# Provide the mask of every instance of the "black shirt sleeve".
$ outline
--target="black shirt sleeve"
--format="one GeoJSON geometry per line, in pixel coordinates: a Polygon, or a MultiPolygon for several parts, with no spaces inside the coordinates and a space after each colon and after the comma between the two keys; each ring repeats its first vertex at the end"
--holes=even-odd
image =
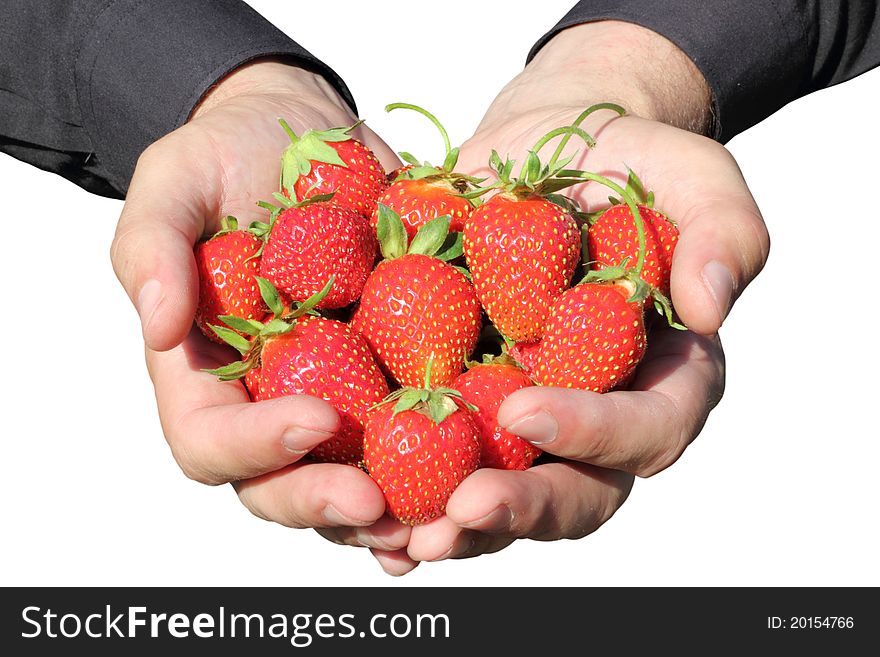
{"type": "Polygon", "coordinates": [[[248,61],[263,56],[283,57],[323,75],[354,109],[352,96],[340,77],[240,0],[0,0],[0,150],[38,167],[58,173],[90,191],[115,198],[123,198],[139,155],[150,143],[183,124],[204,92],[225,74],[248,61]]]}
{"type": "Polygon", "coordinates": [[[529,59],[557,33],[566,27],[597,20],[616,19],[641,25],[666,37],[684,51],[702,72],[713,94],[714,138],[723,142],[765,118],[789,102],[817,90],[852,78],[880,64],[880,0],[662,0],[582,0],[549,32],[540,39],[529,54],[529,59]]]}

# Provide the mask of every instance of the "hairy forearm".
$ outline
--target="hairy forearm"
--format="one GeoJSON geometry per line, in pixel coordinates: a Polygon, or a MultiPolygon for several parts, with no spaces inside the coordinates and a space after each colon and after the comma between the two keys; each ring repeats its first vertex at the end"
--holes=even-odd
{"type": "Polygon", "coordinates": [[[616,21],[602,21],[579,25],[562,31],[540,50],[526,68],[504,91],[499,99],[502,106],[516,98],[522,112],[521,102],[532,103],[528,110],[537,110],[543,105],[582,107],[601,101],[615,102],[625,107],[632,114],[707,135],[711,121],[711,96],[707,83],[693,62],[676,46],[661,35],[633,24],[616,21]]]}

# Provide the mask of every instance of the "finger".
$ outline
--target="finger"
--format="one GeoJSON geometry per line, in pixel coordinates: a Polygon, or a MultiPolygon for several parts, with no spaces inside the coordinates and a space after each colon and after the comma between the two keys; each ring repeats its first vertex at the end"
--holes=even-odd
{"type": "Polygon", "coordinates": [[[768,257],[770,245],[769,235],[760,213],[750,197],[720,199],[717,203],[694,206],[682,218],[680,239],[673,258],[671,289],[674,305],[684,324],[691,330],[707,335],[717,332],[738,297],[744,289],[760,272],[768,257]]]}
{"type": "Polygon", "coordinates": [[[147,351],[147,365],[155,387],[161,423],[166,437],[176,459],[187,476],[203,483],[216,484],[251,477],[275,470],[298,460],[314,446],[331,437],[339,425],[338,413],[327,402],[310,396],[293,396],[255,403],[250,402],[242,384],[238,381],[222,382],[200,369],[219,366],[230,359],[230,350],[210,342],[194,328],[182,344],[167,352],[147,351]]]}
{"type": "Polygon", "coordinates": [[[360,547],[369,547],[384,551],[394,551],[406,547],[409,543],[411,528],[386,515],[371,525],[364,527],[346,527],[324,528],[316,530],[320,535],[334,543],[360,547]]]}
{"type": "Polygon", "coordinates": [[[372,525],[382,517],[385,511],[385,502],[381,491],[366,473],[356,467],[336,464],[303,462],[254,478],[237,482],[233,484],[243,504],[256,516],[292,528],[312,527],[317,528],[372,525]]]}
{"type": "Polygon", "coordinates": [[[428,523],[413,527],[407,550],[409,557],[416,561],[436,561],[459,556],[472,549],[477,538],[477,534],[460,527],[444,515],[428,523]]]}
{"type": "Polygon", "coordinates": [[[600,394],[578,390],[544,387],[527,388],[513,393],[503,403],[498,412],[499,425],[555,455],[603,467],[623,470],[641,476],[649,476],[671,465],[700,431],[710,411],[720,400],[724,386],[724,360],[718,336],[708,337],[667,329],[654,332],[648,358],[642,362],[630,390],[600,394]]]}
{"type": "Polygon", "coordinates": [[[178,344],[186,335],[193,318],[197,301],[198,279],[192,248],[205,230],[205,216],[216,216],[218,209],[210,207],[206,196],[210,187],[205,167],[194,167],[175,145],[180,140],[178,135],[170,135],[147,149],[139,160],[119,221],[111,249],[111,258],[114,270],[138,312],[146,345],[153,350],[166,350],[178,344]]]}
{"type": "Polygon", "coordinates": [[[447,516],[443,516],[430,523],[414,527],[407,548],[408,556],[417,561],[440,561],[448,559],[470,558],[484,554],[498,551],[511,544],[516,538],[511,536],[496,536],[462,527],[447,516]]]}
{"type": "MultiPolygon", "coordinates": [[[[446,522],[452,523],[466,531],[511,540],[515,538],[529,538],[537,540],[555,540],[563,538],[580,538],[594,531],[610,518],[626,499],[632,487],[633,477],[620,471],[603,469],[588,465],[562,461],[542,464],[525,471],[510,471],[491,469],[479,470],[465,480],[453,494],[447,507],[446,522]]],[[[504,543],[488,542],[479,547],[485,552],[504,548],[504,543]]],[[[412,546],[422,539],[414,531],[410,543],[410,553],[412,557],[412,546]]]]}
{"type": "Polygon", "coordinates": [[[372,554],[386,573],[393,576],[398,577],[406,574],[410,572],[418,566],[419,562],[415,561],[408,556],[406,549],[401,549],[389,552],[376,549],[371,549],[372,554]]]}

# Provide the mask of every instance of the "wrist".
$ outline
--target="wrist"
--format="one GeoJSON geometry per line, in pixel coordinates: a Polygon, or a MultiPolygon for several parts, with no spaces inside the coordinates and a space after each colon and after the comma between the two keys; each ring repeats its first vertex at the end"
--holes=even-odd
{"type": "Polygon", "coordinates": [[[520,82],[531,87],[530,94],[536,96],[536,84],[543,90],[538,96],[555,104],[585,107],[595,102],[610,101],[622,105],[632,114],[702,134],[709,132],[711,118],[711,92],[702,74],[690,58],[668,39],[650,30],[631,23],[610,20],[587,23],[567,28],[552,38],[536,55],[523,72],[520,82]]]}
{"type": "Polygon", "coordinates": [[[314,107],[328,106],[336,112],[350,114],[352,124],[355,119],[352,110],[330,83],[320,75],[308,70],[274,58],[264,58],[249,62],[228,73],[209,89],[192,110],[189,121],[193,120],[236,98],[258,96],[290,97],[314,107]]]}

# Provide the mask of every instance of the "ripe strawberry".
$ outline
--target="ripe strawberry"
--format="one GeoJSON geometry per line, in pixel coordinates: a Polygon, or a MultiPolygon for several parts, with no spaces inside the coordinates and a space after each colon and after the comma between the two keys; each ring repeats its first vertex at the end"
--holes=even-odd
{"type": "Polygon", "coordinates": [[[642,301],[631,301],[632,287],[625,283],[586,282],[575,286],[563,294],[551,308],[535,371],[535,378],[540,385],[583,389],[598,392],[605,392],[624,382],[629,378],[644,355],[646,343],[642,301]]]}
{"type": "Polygon", "coordinates": [[[456,391],[443,389],[426,389],[405,388],[392,394],[385,403],[370,412],[364,436],[364,463],[369,473],[383,492],[389,513],[403,523],[411,525],[426,523],[442,515],[450,497],[459,484],[479,467],[480,451],[479,433],[471,411],[461,405],[456,391]],[[389,403],[397,399],[395,406],[389,403]]]}
{"type": "Polygon", "coordinates": [[[512,364],[501,361],[476,365],[456,378],[451,387],[459,391],[463,399],[477,407],[478,411],[475,415],[475,420],[481,435],[481,453],[480,466],[510,470],[526,470],[541,453],[540,449],[503,429],[498,425],[497,412],[502,402],[511,394],[517,390],[535,385],[530,378],[519,368],[512,364]]]}
{"type": "Polygon", "coordinates": [[[277,293],[265,279],[259,279],[265,300],[276,317],[264,324],[243,322],[227,317],[223,320],[232,328],[249,331],[254,337],[249,341],[239,337],[234,331],[215,326],[215,331],[241,352],[244,359],[210,372],[228,381],[245,375],[245,383],[254,400],[266,400],[288,395],[307,394],[327,400],[340,414],[341,427],[333,437],[313,449],[310,454],[315,460],[357,465],[363,457],[363,431],[368,409],[381,401],[388,393],[387,383],[363,339],[343,323],[305,314],[318,304],[321,295],[327,292],[329,285],[295,309],[285,313],[277,293]]]}
{"type": "Polygon", "coordinates": [[[309,130],[298,137],[282,118],[280,122],[292,142],[283,153],[282,160],[281,189],[284,194],[300,201],[313,196],[334,193],[333,201],[368,218],[372,214],[377,199],[387,185],[385,171],[375,154],[361,142],[351,137],[350,133],[361,122],[349,127],[332,128],[322,131],[309,130]]]}
{"type": "Polygon", "coordinates": [[[534,370],[537,364],[541,345],[541,341],[528,343],[524,342],[519,342],[515,343],[508,348],[507,353],[515,361],[529,377],[534,375],[534,370]]]}
{"type": "Polygon", "coordinates": [[[466,222],[463,234],[464,252],[477,294],[490,319],[509,340],[530,342],[541,339],[549,307],[569,285],[580,256],[580,234],[575,220],[557,205],[535,194],[519,195],[504,192],[494,196],[476,210],[466,222]]]}
{"type": "Polygon", "coordinates": [[[199,300],[195,316],[195,321],[203,333],[212,341],[223,343],[208,325],[219,323],[218,317],[222,315],[232,315],[246,319],[261,319],[267,311],[254,278],[260,269],[259,253],[263,243],[259,238],[247,231],[237,229],[237,221],[233,216],[222,219],[222,229],[208,240],[196,245],[194,252],[199,278],[199,300]]]}
{"type": "MultiPolygon", "coordinates": [[[[652,207],[653,195],[644,193],[644,188],[634,172],[630,172],[627,190],[631,192],[637,201],[644,228],[645,244],[644,266],[641,272],[642,279],[668,297],[673,253],[679,237],[678,229],[665,215],[652,207]]],[[[618,202],[610,208],[600,213],[592,222],[588,232],[588,249],[593,263],[592,268],[598,270],[619,264],[626,258],[633,264],[638,258],[638,232],[631,209],[624,203],[618,202]]]]}
{"type": "Polygon", "coordinates": [[[436,218],[421,229],[406,252],[406,233],[401,221],[390,209],[380,205],[383,209],[380,219],[382,253],[386,258],[370,275],[363,289],[360,303],[351,321],[351,327],[365,337],[381,365],[396,381],[406,386],[417,386],[423,381],[429,360],[433,357],[434,381],[437,385],[446,385],[461,371],[466,357],[475,347],[479,334],[481,320],[479,302],[472,285],[458,269],[441,260],[456,257],[460,250],[453,247],[441,252],[447,242],[448,217],[436,218]]]}
{"type": "Polygon", "coordinates": [[[263,398],[260,392],[261,372],[261,368],[257,367],[254,367],[246,372],[242,380],[252,402],[262,401],[263,398]]]}
{"type": "Polygon", "coordinates": [[[325,197],[315,197],[302,203],[295,203],[284,209],[274,218],[263,253],[260,273],[282,292],[296,299],[306,298],[318,292],[332,275],[336,280],[330,292],[318,305],[322,308],[341,308],[357,300],[375,261],[377,250],[376,238],[366,219],[352,210],[332,202],[322,202],[318,200],[325,197]]]}
{"type": "MultiPolygon", "coordinates": [[[[409,153],[399,153],[408,164],[395,170],[393,178],[389,178],[390,185],[377,201],[389,207],[399,215],[406,228],[409,239],[413,239],[419,228],[432,219],[445,215],[450,215],[450,232],[461,232],[465,219],[473,212],[474,204],[460,195],[469,190],[472,183],[480,182],[475,178],[454,172],[460,148],[452,148],[446,130],[434,115],[420,107],[405,103],[396,103],[386,106],[386,112],[401,108],[415,111],[426,117],[436,126],[442,137],[446,151],[442,167],[436,167],[427,162],[421,163],[409,153]]],[[[378,220],[378,208],[372,215],[372,224],[375,230],[378,220]]]]}
{"type": "MultiPolygon", "coordinates": [[[[378,203],[384,204],[397,212],[404,224],[409,238],[413,239],[419,228],[432,219],[445,214],[451,217],[450,232],[461,232],[464,226],[464,222],[474,209],[471,202],[460,196],[460,190],[450,182],[438,176],[425,178],[413,179],[401,178],[391,184],[378,199],[378,203]]],[[[371,225],[376,228],[378,220],[378,207],[371,218],[371,225]]]]}
{"type": "Polygon", "coordinates": [[[388,393],[387,384],[363,339],[344,324],[336,321],[313,316],[300,319],[292,331],[268,340],[263,346],[261,356],[260,399],[270,399],[295,394],[306,394],[321,398],[332,404],[339,413],[341,422],[339,429],[334,437],[312,449],[311,456],[317,460],[356,465],[363,457],[363,429],[366,422],[368,409],[381,401],[388,393]]]}

